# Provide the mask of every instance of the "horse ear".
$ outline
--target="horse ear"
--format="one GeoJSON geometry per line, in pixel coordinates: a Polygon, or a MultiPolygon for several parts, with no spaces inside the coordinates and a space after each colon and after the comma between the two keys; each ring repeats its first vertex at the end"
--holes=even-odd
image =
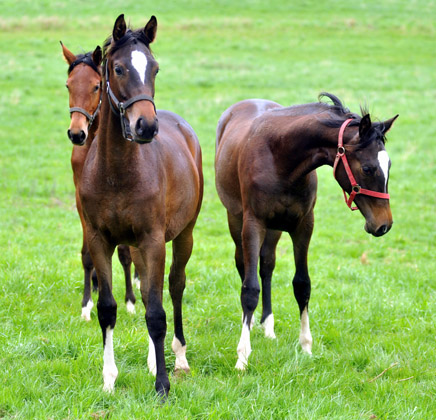
{"type": "Polygon", "coordinates": [[[157,20],[155,16],[153,14],[150,19],[148,23],[146,25],[144,29],[144,33],[149,43],[153,42],[155,38],[157,30],[157,20]]]}
{"type": "Polygon", "coordinates": [[[127,28],[126,23],[124,18],[124,14],[121,14],[116,20],[114,25],[113,34],[113,40],[116,42],[124,36],[126,32],[127,28]]]}
{"type": "Polygon", "coordinates": [[[69,50],[66,48],[62,42],[61,40],[60,42],[63,52],[63,56],[66,62],[70,65],[76,60],[76,56],[69,50]]]}
{"type": "Polygon", "coordinates": [[[94,63],[97,67],[100,66],[102,59],[102,51],[100,47],[101,46],[97,46],[92,55],[92,59],[94,63]]]}
{"type": "Polygon", "coordinates": [[[361,120],[359,126],[359,134],[360,138],[362,138],[369,133],[370,129],[371,131],[372,124],[369,113],[368,115],[367,113],[361,120]]]}
{"type": "Polygon", "coordinates": [[[383,134],[385,134],[389,131],[393,124],[396,119],[398,118],[399,114],[397,114],[397,115],[390,119],[383,122],[382,125],[382,130],[383,134]]]}

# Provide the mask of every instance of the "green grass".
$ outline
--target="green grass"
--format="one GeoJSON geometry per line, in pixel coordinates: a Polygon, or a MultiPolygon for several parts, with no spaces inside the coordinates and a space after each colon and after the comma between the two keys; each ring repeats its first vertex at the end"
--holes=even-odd
{"type": "Polygon", "coordinates": [[[436,92],[436,5],[434,1],[297,1],[193,1],[139,2],[115,0],[109,3],[2,0],[0,30],[2,72],[0,92],[0,419],[148,419],[434,419],[436,317],[435,249],[436,125],[434,115],[436,92]],[[188,266],[188,283],[184,300],[185,329],[191,375],[173,377],[174,356],[169,348],[173,331],[171,302],[166,287],[164,299],[168,322],[166,356],[172,386],[168,403],[162,406],[155,396],[153,379],[146,371],[148,342],[142,305],[138,296],[137,315],[128,316],[123,302],[124,288],[120,265],[114,261],[114,293],[119,305],[115,341],[115,357],[120,372],[113,396],[102,392],[102,339],[94,307],[90,324],[79,320],[82,285],[80,224],[74,206],[74,191],[69,160],[71,146],[65,134],[69,123],[65,85],[67,67],[62,58],[59,40],[75,53],[92,50],[110,34],[116,16],[123,12],[134,28],[145,24],[152,13],[158,17],[159,29],[153,50],[161,68],[156,84],[156,106],[174,111],[188,120],[200,138],[204,157],[205,199],[195,232],[194,253],[188,266]],[[308,260],[312,279],[311,324],[314,339],[313,358],[300,353],[298,310],[292,292],[293,261],[291,240],[284,236],[278,247],[278,260],[273,282],[273,304],[277,341],[266,340],[257,325],[252,332],[252,353],[246,374],[234,371],[241,316],[239,297],[240,283],[233,261],[233,247],[226,223],[225,212],[215,192],[213,166],[216,123],[222,112],[237,100],[255,97],[271,99],[286,105],[314,101],[323,89],[338,95],[354,112],[366,101],[373,115],[383,120],[401,114],[388,136],[387,146],[392,162],[390,189],[395,224],[390,234],[378,239],[364,233],[362,215],[348,211],[329,168],[320,168],[315,230],[308,260]]]}

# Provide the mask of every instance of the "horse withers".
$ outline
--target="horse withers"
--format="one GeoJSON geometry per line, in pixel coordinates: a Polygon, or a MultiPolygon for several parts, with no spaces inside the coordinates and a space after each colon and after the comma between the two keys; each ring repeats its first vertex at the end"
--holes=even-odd
{"type": "Polygon", "coordinates": [[[112,278],[111,257],[117,244],[130,244],[132,259],[140,275],[142,300],[146,308],[145,318],[149,334],[148,367],[156,375],[155,388],[160,395],[167,396],[170,386],[165,364],[164,343],[166,332],[166,315],[162,304],[165,263],[166,242],[171,241],[173,258],[169,276],[169,289],[173,304],[175,332],[172,347],[176,355],[175,369],[189,371],[182,322],[182,299],[186,279],[185,268],[192,252],[193,240],[192,232],[201,206],[203,191],[201,149],[196,135],[187,122],[173,112],[156,110],[154,102],[155,80],[159,65],[148,48],[156,36],[157,22],[154,15],[143,29],[132,31],[126,27],[124,16],[120,15],[115,22],[112,35],[105,44],[103,66],[104,72],[103,93],[98,137],[91,146],[83,169],[79,192],[85,218],[88,244],[98,279],[99,296],[97,305],[104,346],[103,365],[104,390],[112,391],[118,372],[114,359],[113,336],[117,312],[117,305],[112,293],[112,278]]]}
{"type": "MultiPolygon", "coordinates": [[[[93,263],[87,246],[85,224],[78,190],[84,163],[90,146],[96,135],[99,123],[99,113],[101,102],[102,88],[101,84],[102,76],[101,66],[102,52],[99,46],[92,52],[84,54],[75,55],[61,42],[63,56],[69,67],[66,85],[69,95],[69,109],[71,119],[67,134],[73,145],[71,160],[75,188],[76,204],[82,226],[83,238],[81,254],[84,273],[84,289],[82,303],[82,318],[88,321],[91,319],[91,311],[93,304],[91,293],[91,278],[93,282],[93,289],[97,291],[97,280],[95,276],[91,277],[93,273],[93,263]]],[[[131,274],[131,256],[127,246],[121,245],[118,249],[118,255],[124,271],[126,288],[125,300],[128,313],[134,313],[136,299],[132,289],[131,274]]]]}
{"type": "Polygon", "coordinates": [[[335,178],[344,191],[347,204],[351,209],[353,201],[366,220],[365,230],[375,236],[382,236],[388,232],[393,222],[389,203],[388,184],[390,161],[385,148],[385,135],[397,117],[383,122],[372,122],[369,114],[365,111],[359,116],[345,108],[337,97],[327,93],[320,95],[332,99],[333,105],[319,102],[285,108],[274,102],[263,100],[246,100],[235,104],[225,111],[219,120],[217,131],[215,169],[218,194],[227,211],[229,229],[236,247],[235,256],[236,266],[242,281],[241,298],[243,321],[241,337],[237,348],[238,358],[236,368],[242,370],[246,368],[251,351],[250,331],[260,292],[257,274],[258,264],[262,285],[262,311],[261,322],[267,337],[275,338],[274,321],[271,304],[271,280],[276,258],[275,253],[277,244],[283,231],[288,232],[292,238],[296,271],[293,280],[294,293],[300,310],[301,327],[299,340],[304,352],[311,354],[312,344],[308,311],[311,286],[307,263],[307,255],[314,224],[314,210],[317,188],[316,168],[325,165],[333,166],[335,178]]]}

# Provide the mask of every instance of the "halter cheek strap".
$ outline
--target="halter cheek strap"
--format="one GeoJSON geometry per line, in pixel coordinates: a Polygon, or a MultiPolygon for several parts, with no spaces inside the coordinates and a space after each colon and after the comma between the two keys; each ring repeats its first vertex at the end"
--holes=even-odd
{"type": "Polygon", "coordinates": [[[152,103],[156,113],[156,109],[153,97],[145,94],[141,94],[133,97],[124,102],[120,102],[115,95],[110,87],[108,70],[108,66],[106,61],[106,84],[110,107],[114,114],[120,117],[121,123],[122,134],[125,139],[129,141],[135,141],[132,134],[130,127],[130,123],[128,119],[125,114],[127,108],[139,101],[148,101],[152,103]]]}
{"type": "Polygon", "coordinates": [[[351,184],[351,193],[347,200],[347,194],[345,190],[343,190],[344,198],[347,205],[353,211],[359,209],[356,206],[352,207],[352,204],[354,200],[356,195],[361,194],[383,199],[390,199],[390,195],[386,193],[382,193],[362,188],[356,181],[353,175],[347,159],[345,153],[345,148],[343,144],[343,137],[345,129],[348,125],[354,119],[347,119],[340,128],[338,136],[338,145],[337,152],[333,167],[333,174],[336,180],[336,169],[339,162],[341,160],[344,166],[346,173],[351,184]]]}
{"type": "Polygon", "coordinates": [[[77,112],[80,113],[85,116],[88,120],[88,129],[91,127],[100,110],[101,104],[101,94],[100,97],[99,103],[96,109],[92,115],[89,113],[84,109],[80,107],[73,107],[69,108],[70,116],[73,112],[77,112]]]}

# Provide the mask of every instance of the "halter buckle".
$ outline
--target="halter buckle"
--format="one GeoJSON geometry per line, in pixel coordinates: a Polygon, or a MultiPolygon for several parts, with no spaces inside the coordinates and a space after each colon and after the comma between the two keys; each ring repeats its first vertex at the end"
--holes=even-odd
{"type": "Polygon", "coordinates": [[[345,154],[345,147],[343,146],[338,146],[337,150],[337,154],[340,156],[346,155],[345,154]]]}
{"type": "Polygon", "coordinates": [[[356,185],[352,186],[352,191],[356,194],[360,194],[361,188],[361,186],[359,185],[356,185]]]}

